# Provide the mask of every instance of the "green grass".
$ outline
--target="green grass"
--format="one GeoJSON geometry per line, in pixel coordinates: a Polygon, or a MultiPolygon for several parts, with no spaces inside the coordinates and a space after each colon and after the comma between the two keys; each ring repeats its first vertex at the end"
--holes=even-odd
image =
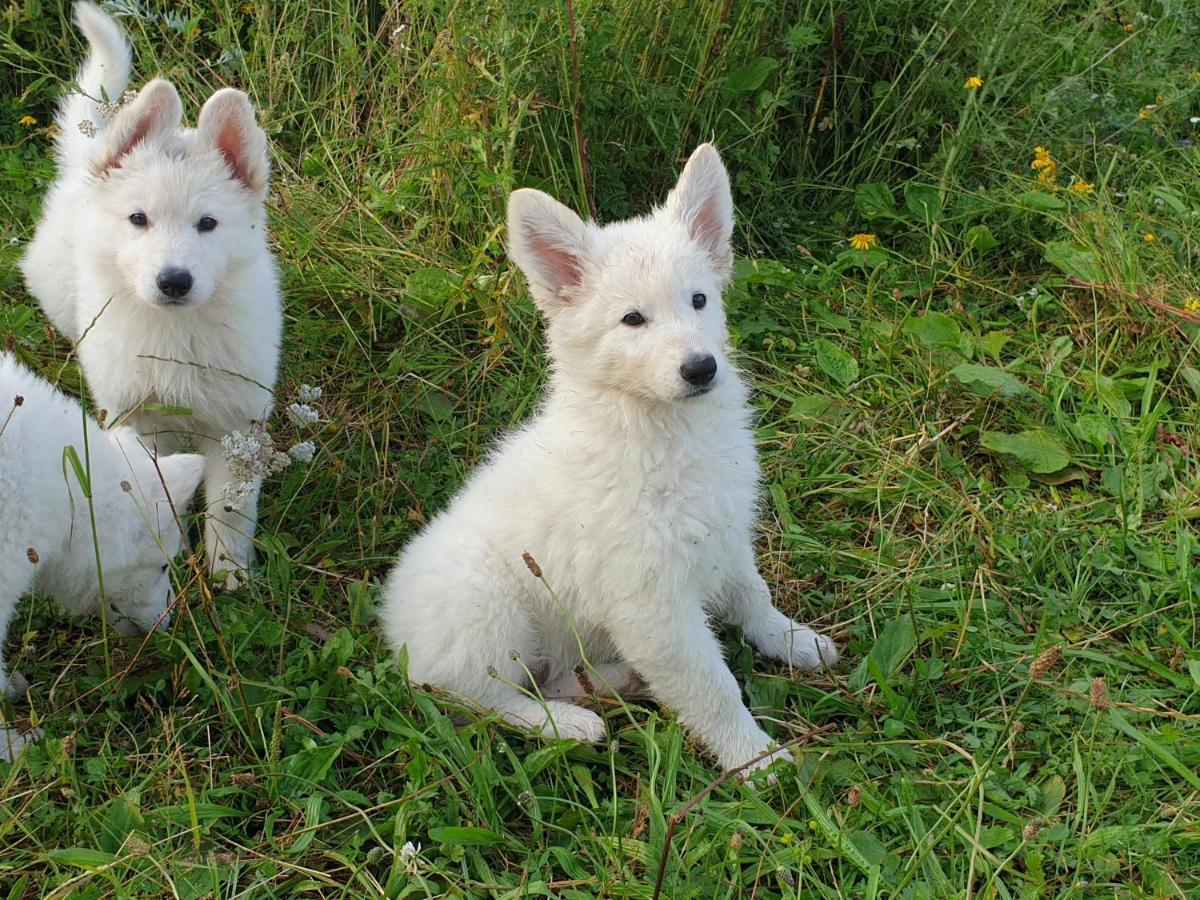
{"type": "MultiPolygon", "coordinates": [[[[159,71],[177,81],[191,116],[219,84],[249,90],[272,137],[275,167],[271,222],[288,294],[282,400],[307,382],[324,388],[317,460],[272,479],[265,494],[259,579],[213,603],[186,566],[180,566],[181,606],[171,631],[142,642],[111,638],[111,680],[97,623],[65,621],[40,599],[22,607],[9,632],[8,658],[34,682],[29,705],[4,706],[5,717],[35,719],[48,738],[0,773],[0,881],[9,896],[649,896],[662,866],[662,897],[1195,897],[1200,890],[1200,659],[1197,643],[1198,319],[1182,309],[1200,293],[1200,133],[1200,16],[1190,2],[674,2],[577,0],[576,75],[565,2],[180,2],[178,16],[130,18],[141,79],[159,71]],[[530,414],[544,375],[537,316],[503,250],[503,203],[511,187],[535,184],[610,221],[660,200],[688,151],[714,136],[734,175],[740,261],[727,304],[735,342],[755,384],[765,482],[759,561],[780,606],[840,638],[846,661],[833,677],[791,678],[728,634],[729,658],[750,702],[781,740],[824,727],[772,787],[723,783],[689,806],[718,776],[667,713],[641,706],[609,712],[610,747],[536,741],[407,683],[371,624],[377,581],[413,528],[444,504],[496,434],[530,414]],[[1038,145],[1059,164],[1052,187],[1029,169],[1038,145]],[[849,250],[849,235],[875,233],[878,248],[849,250]]],[[[21,359],[78,392],[69,344],[49,333],[13,266],[53,173],[45,124],[81,53],[59,3],[24,0],[0,9],[0,333],[21,359]]],[[[277,421],[281,441],[307,436],[277,421]]]]}

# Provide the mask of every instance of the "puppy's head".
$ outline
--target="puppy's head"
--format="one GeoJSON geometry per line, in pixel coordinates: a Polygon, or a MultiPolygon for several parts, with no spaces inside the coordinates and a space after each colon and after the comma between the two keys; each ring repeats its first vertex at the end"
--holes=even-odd
{"type": "Polygon", "coordinates": [[[577,215],[539,190],[521,189],[510,195],[508,214],[510,255],[526,275],[532,296],[548,320],[548,347],[556,369],[577,383],[592,384],[659,401],[690,401],[719,385],[730,369],[725,352],[727,333],[720,293],[731,271],[732,200],[727,174],[715,147],[705,143],[694,152],[664,204],[647,216],[602,227],[582,221],[577,215]]]}
{"type": "Polygon", "coordinates": [[[103,529],[100,535],[109,618],[117,629],[126,634],[142,633],[169,622],[168,612],[176,599],[170,576],[170,562],[180,551],[182,536],[176,516],[185,512],[203,474],[205,458],[196,454],[174,454],[154,460],[136,443],[136,436],[127,433],[118,439],[131,464],[129,497],[116,497],[112,508],[96,522],[103,529]]]}
{"type": "Polygon", "coordinates": [[[231,271],[246,264],[263,245],[265,225],[264,204],[270,169],[266,140],[245,94],[227,88],[214,93],[203,107],[195,131],[181,127],[182,107],[178,93],[168,81],[157,79],[149,83],[132,102],[117,113],[104,132],[102,146],[91,163],[89,241],[101,271],[116,279],[122,290],[155,307],[182,308],[208,302],[231,271]]]}

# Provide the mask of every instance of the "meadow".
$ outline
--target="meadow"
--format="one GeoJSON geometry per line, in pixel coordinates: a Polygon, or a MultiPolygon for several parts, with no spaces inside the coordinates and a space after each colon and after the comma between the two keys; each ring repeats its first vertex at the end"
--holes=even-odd
{"type": "MultiPolygon", "coordinates": [[[[215,595],[188,559],[176,566],[181,598],[171,630],[144,639],[102,638],[98,622],[65,620],[39,597],[21,606],[5,654],[33,685],[27,702],[2,704],[3,718],[43,727],[47,738],[0,771],[0,893],[10,897],[1183,897],[1200,895],[1200,646],[1197,639],[1200,362],[1200,10],[1189,0],[1036,3],[1031,0],[720,0],[490,0],[170,2],[107,2],[132,33],[138,84],[158,72],[176,81],[190,119],[218,85],[248,90],[273,143],[271,227],[286,286],[287,321],[279,409],[319,386],[317,426],[274,420],[277,442],[314,441],[315,458],[272,477],[264,494],[257,578],[231,595],[215,595]],[[834,673],[799,677],[756,657],[736,631],[723,637],[750,706],[798,758],[771,784],[722,779],[669,714],[646,703],[611,704],[605,746],[536,740],[409,681],[372,623],[378,583],[403,541],[446,502],[493,438],[531,413],[545,377],[538,316],[504,250],[504,203],[511,188],[534,185],[605,221],[643,212],[663,196],[691,149],[714,138],[734,178],[738,261],[725,299],[737,354],[754,387],[764,474],[759,563],[780,607],[838,638],[845,659],[834,673]]],[[[83,390],[69,343],[51,332],[14,268],[54,172],[47,126],[83,52],[63,2],[10,0],[0,10],[0,338],[7,349],[73,394],[83,390]]]]}

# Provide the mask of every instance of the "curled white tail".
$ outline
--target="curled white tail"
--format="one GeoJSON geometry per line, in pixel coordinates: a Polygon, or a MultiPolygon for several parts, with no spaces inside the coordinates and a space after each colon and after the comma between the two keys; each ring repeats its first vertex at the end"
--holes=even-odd
{"type": "Polygon", "coordinates": [[[118,101],[129,83],[132,62],[130,45],[121,27],[93,2],[77,2],[74,7],[74,21],[88,44],[88,54],[76,77],[79,90],[66,94],[61,101],[57,116],[59,131],[56,139],[60,165],[73,168],[86,166],[93,146],[93,139],[81,130],[80,123],[90,121],[98,131],[104,125],[96,109],[102,101],[118,101]]]}

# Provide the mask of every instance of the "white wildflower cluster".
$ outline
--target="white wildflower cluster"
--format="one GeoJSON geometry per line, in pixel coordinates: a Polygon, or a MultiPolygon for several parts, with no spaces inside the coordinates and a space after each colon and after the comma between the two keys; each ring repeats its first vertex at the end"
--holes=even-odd
{"type": "MultiPolygon", "coordinates": [[[[297,442],[284,453],[277,449],[272,436],[262,424],[256,423],[245,433],[236,430],[221,439],[223,452],[232,477],[225,489],[223,500],[228,507],[235,510],[240,509],[261,479],[281,471],[294,462],[308,464],[315,457],[316,445],[311,439],[297,442]]],[[[320,399],[322,392],[320,388],[304,384],[298,390],[299,401],[288,406],[286,412],[288,420],[297,427],[308,427],[320,421],[320,412],[310,404],[320,399]]]]}
{"type": "Polygon", "coordinates": [[[421,845],[408,841],[403,846],[400,851],[399,856],[400,861],[403,865],[408,875],[415,876],[420,873],[421,865],[419,854],[421,850],[421,845]]]}
{"type": "Polygon", "coordinates": [[[83,135],[89,138],[94,138],[98,132],[95,123],[88,119],[78,122],[78,129],[83,135]]]}
{"type": "Polygon", "coordinates": [[[291,461],[288,455],[276,450],[272,436],[261,423],[254,423],[247,432],[235,431],[222,438],[223,453],[231,475],[230,481],[226,484],[223,499],[229,508],[235,510],[240,509],[253,492],[258,481],[285,468],[291,461]]]}
{"type": "Polygon", "coordinates": [[[97,105],[97,112],[100,117],[106,119],[112,118],[120,109],[134,100],[137,96],[137,92],[131,89],[127,89],[120,97],[115,100],[102,102],[97,105]]]}
{"type": "Polygon", "coordinates": [[[306,403],[292,403],[287,408],[286,412],[288,420],[294,425],[298,427],[304,427],[316,424],[319,420],[319,414],[314,407],[306,403]]]}

